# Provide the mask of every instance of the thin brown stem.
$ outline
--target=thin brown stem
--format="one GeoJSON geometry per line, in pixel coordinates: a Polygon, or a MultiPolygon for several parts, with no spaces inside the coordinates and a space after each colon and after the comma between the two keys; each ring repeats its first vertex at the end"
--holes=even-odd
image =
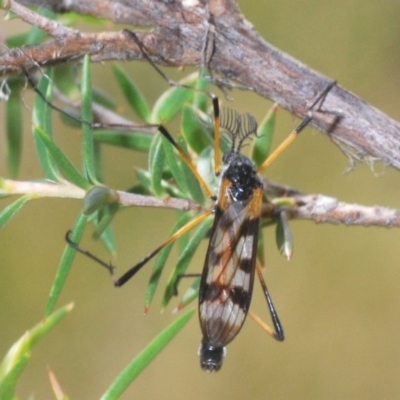
{"type": "MultiPolygon", "coordinates": [[[[319,223],[327,223],[351,225],[376,226],[389,228],[394,227],[400,227],[400,210],[375,206],[370,207],[361,205],[342,202],[334,198],[319,194],[305,195],[287,187],[282,187],[281,193],[298,193],[286,198],[285,204],[290,204],[284,207],[289,218],[310,220],[319,223]]],[[[44,197],[65,198],[84,199],[86,192],[74,185],[65,183],[46,183],[8,180],[4,179],[0,181],[0,195],[27,195],[36,199],[44,197]]],[[[187,199],[169,198],[163,199],[120,191],[116,191],[118,196],[117,203],[126,206],[135,206],[165,208],[187,211],[192,210],[202,212],[208,210],[187,199]]],[[[265,216],[277,215],[283,209],[281,200],[266,204],[265,216]]],[[[276,191],[279,185],[275,185],[276,191]]]]}

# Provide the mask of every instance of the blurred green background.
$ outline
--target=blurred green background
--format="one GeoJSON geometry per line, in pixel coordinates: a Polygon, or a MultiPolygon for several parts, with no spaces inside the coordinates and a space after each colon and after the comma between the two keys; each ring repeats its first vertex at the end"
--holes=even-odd
{"type": "MultiPolygon", "coordinates": [[[[393,229],[317,225],[310,222],[296,221],[291,223],[295,244],[294,258],[288,263],[277,252],[273,229],[266,231],[267,281],[285,330],[286,342],[275,342],[250,320],[230,347],[223,367],[218,374],[206,374],[200,370],[197,353],[200,337],[198,322],[195,318],[150,367],[138,379],[122,398],[199,399],[362,399],[400,399],[400,311],[399,230],[393,229]]],[[[266,40],[341,84],[395,119],[400,120],[400,2],[393,0],[368,1],[356,0],[346,1],[240,0],[239,4],[243,13],[266,40]]],[[[97,399],[127,363],[162,329],[172,321],[171,307],[160,316],[157,299],[148,316],[142,316],[145,289],[150,273],[151,265],[122,289],[114,289],[106,272],[82,256],[77,256],[60,304],[75,301],[75,309],[34,352],[19,389],[21,400],[33,395],[38,399],[53,399],[46,372],[47,367],[52,368],[71,399],[97,399]]],[[[64,245],[64,234],[73,224],[81,206],[80,201],[49,199],[30,202],[15,219],[0,231],[0,357],[29,328],[40,320],[64,245]]],[[[399,172],[375,162],[372,169],[362,164],[346,175],[349,161],[328,139],[316,131],[309,128],[266,172],[271,179],[293,186],[307,193],[323,193],[347,202],[400,208],[399,172]]],[[[115,222],[120,273],[140,259],[166,237],[176,215],[170,210],[132,208],[119,214],[115,222]]],[[[134,178],[134,166],[146,164],[145,156],[113,148],[104,148],[107,182],[115,188],[129,187],[134,178]]],[[[132,63],[131,74],[152,101],[165,90],[166,85],[147,64],[132,63]]],[[[30,134],[29,110],[26,111],[24,159],[20,180],[42,177],[35,155],[30,134]]],[[[234,92],[232,106],[242,111],[250,110],[260,120],[270,106],[269,102],[250,93],[234,92]]],[[[79,165],[79,133],[60,125],[56,140],[79,165]]],[[[94,83],[119,96],[108,64],[95,66],[94,83]]],[[[298,123],[289,113],[280,110],[275,144],[298,123]]],[[[267,307],[257,282],[251,308],[268,321],[267,307]]],[[[86,233],[84,245],[106,259],[110,255],[86,233]]],[[[28,28],[19,21],[2,24],[2,33],[6,35],[28,28]]],[[[205,247],[204,243],[190,269],[195,273],[202,269],[205,247]]],[[[0,164],[0,176],[7,176],[3,155],[0,164]]],[[[27,93],[25,98],[28,109],[33,97],[27,93]]],[[[0,144],[4,150],[4,137],[2,133],[0,144]]]]}

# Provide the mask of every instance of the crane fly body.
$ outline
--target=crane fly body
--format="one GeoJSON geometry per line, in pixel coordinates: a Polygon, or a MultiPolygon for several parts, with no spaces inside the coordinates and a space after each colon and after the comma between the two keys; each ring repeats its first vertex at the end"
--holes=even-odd
{"type": "Polygon", "coordinates": [[[246,318],[250,305],[253,287],[259,228],[260,213],[263,196],[263,184],[257,173],[254,163],[240,152],[244,140],[252,135],[256,135],[257,125],[254,118],[249,114],[242,115],[226,109],[221,117],[221,128],[228,131],[232,139],[232,149],[223,156],[220,177],[220,186],[214,211],[214,220],[200,284],[199,297],[199,316],[203,337],[199,352],[201,367],[208,371],[216,371],[220,369],[225,353],[225,346],[231,342],[239,332],[246,318]],[[241,139],[235,148],[235,143],[237,138],[241,139]],[[230,116],[225,122],[224,115],[230,116]]]}

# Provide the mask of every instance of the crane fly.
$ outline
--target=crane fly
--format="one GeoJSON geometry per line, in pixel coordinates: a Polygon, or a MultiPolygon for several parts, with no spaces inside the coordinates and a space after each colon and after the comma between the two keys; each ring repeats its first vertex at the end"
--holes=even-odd
{"type": "MultiPolygon", "coordinates": [[[[283,330],[257,261],[257,248],[261,209],[264,193],[263,182],[258,174],[264,169],[291,143],[313,118],[313,111],[317,111],[336,82],[331,82],[312,104],[307,115],[272,154],[257,168],[249,158],[240,152],[246,140],[257,135],[257,122],[250,113],[242,114],[227,108],[220,110],[218,98],[212,94],[214,117],[215,151],[217,160],[219,152],[220,129],[226,131],[231,137],[231,149],[222,156],[222,166],[215,164],[215,172],[219,179],[219,188],[216,198],[188,156],[162,124],[158,125],[158,130],[177,150],[194,174],[210,198],[216,201],[214,207],[196,217],[181,228],[119,278],[114,280],[114,286],[120,287],[133,277],[143,266],[166,246],[177,239],[214,213],[214,219],[200,283],[198,303],[200,324],[203,335],[199,351],[201,368],[206,371],[217,371],[221,368],[227,345],[238,335],[249,311],[252,295],[255,271],[258,275],[266,298],[274,329],[261,322],[265,330],[278,341],[284,341],[283,330]]],[[[110,264],[106,263],[71,240],[69,231],[66,236],[67,242],[78,251],[88,256],[107,268],[113,277],[114,267],[110,264]]],[[[257,323],[259,317],[253,316],[257,323]]]]}
{"type": "Polygon", "coordinates": [[[132,278],[143,266],[163,249],[214,213],[214,218],[203,270],[201,277],[198,301],[199,315],[202,337],[199,352],[201,368],[206,371],[218,371],[221,367],[226,352],[225,348],[239,333],[249,312],[253,289],[255,270],[259,278],[268,306],[274,328],[272,329],[255,315],[250,314],[271,336],[280,341],[284,340],[283,330],[257,261],[257,249],[261,211],[264,195],[263,184],[259,174],[288,147],[313,118],[313,112],[320,110],[326,97],[336,82],[329,83],[308,109],[307,115],[301,122],[266,160],[257,168],[253,162],[241,152],[246,140],[257,135],[257,122],[250,113],[241,114],[228,108],[220,110],[218,96],[200,89],[196,89],[171,81],[152,61],[134,33],[126,31],[135,41],[142,51],[144,57],[163,78],[172,86],[178,86],[206,94],[211,98],[213,107],[214,149],[214,171],[219,180],[217,197],[200,174],[190,158],[168,131],[163,124],[156,125],[157,129],[175,148],[194,175],[205,192],[215,203],[213,208],[200,214],[177,231],[119,278],[114,278],[114,266],[105,262],[81,247],[70,238],[70,230],[66,235],[66,239],[70,246],[104,266],[111,274],[115,286],[120,287],[132,278]],[[220,130],[227,132],[231,140],[231,149],[224,154],[220,166],[220,130]]]}
{"type": "MultiPolygon", "coordinates": [[[[245,320],[251,301],[256,261],[260,214],[263,195],[263,185],[252,161],[240,153],[244,140],[257,132],[257,124],[250,114],[241,115],[229,110],[227,121],[221,117],[221,126],[231,134],[232,140],[231,150],[223,156],[219,191],[214,211],[215,215],[199,289],[199,316],[203,337],[199,351],[201,367],[208,371],[216,371],[220,369],[225,353],[225,346],[231,342],[239,332],[245,320]],[[235,143],[238,137],[240,142],[235,143]]],[[[277,317],[274,321],[275,328],[279,333],[276,337],[283,341],[284,335],[277,317]]]]}
{"type": "MultiPolygon", "coordinates": [[[[284,340],[283,330],[257,261],[257,249],[261,208],[264,194],[262,181],[258,173],[268,166],[297,136],[308,124],[312,118],[312,111],[274,152],[265,161],[259,168],[247,157],[240,152],[246,139],[257,134],[257,122],[251,114],[241,114],[229,109],[222,114],[221,119],[215,118],[215,124],[220,123],[220,127],[229,132],[232,139],[231,150],[223,155],[219,190],[214,211],[215,216],[199,289],[199,318],[203,336],[199,351],[201,367],[207,371],[218,371],[221,367],[226,352],[225,348],[239,333],[249,311],[252,295],[255,271],[257,271],[267,302],[274,328],[263,325],[266,331],[279,342],[284,340]]],[[[310,108],[310,110],[323,100],[336,82],[332,82],[321,94],[310,108]]]]}

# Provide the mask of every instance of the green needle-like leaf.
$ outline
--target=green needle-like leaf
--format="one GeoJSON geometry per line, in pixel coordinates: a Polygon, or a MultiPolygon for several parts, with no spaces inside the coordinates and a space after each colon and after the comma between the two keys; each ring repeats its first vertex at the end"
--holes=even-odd
{"type": "Polygon", "coordinates": [[[40,340],[47,336],[51,329],[55,327],[72,309],[74,305],[70,304],[63,307],[50,315],[33,328],[25,333],[10,349],[0,364],[0,400],[15,400],[16,398],[15,392],[17,383],[29,360],[32,349],[38,342],[40,340]]]}
{"type": "Polygon", "coordinates": [[[280,217],[277,222],[276,231],[276,240],[278,248],[281,254],[286,257],[287,261],[291,259],[293,252],[293,238],[290,229],[288,218],[285,212],[283,211],[280,213],[280,217]]]}
{"type": "MultiPolygon", "coordinates": [[[[181,167],[185,181],[186,186],[191,198],[197,203],[204,206],[205,198],[203,192],[197,179],[187,165],[182,159],[181,162],[181,167]]],[[[183,150],[187,152],[187,147],[185,143],[182,138],[178,138],[178,143],[183,149],[183,150]]]]}
{"type": "Polygon", "coordinates": [[[202,68],[196,81],[195,88],[199,90],[194,92],[193,104],[199,109],[205,112],[207,109],[209,102],[210,96],[205,93],[210,91],[210,83],[205,77],[209,75],[207,69],[202,68]]]}
{"type": "Polygon", "coordinates": [[[125,72],[118,64],[113,64],[113,71],[116,78],[128,103],[131,107],[141,119],[147,122],[150,122],[151,111],[149,106],[145,98],[135,83],[125,72]]]}
{"type": "Polygon", "coordinates": [[[23,131],[22,120],[22,111],[21,86],[22,82],[18,79],[12,79],[9,83],[11,91],[9,98],[6,104],[6,120],[7,142],[7,161],[9,173],[11,178],[15,178],[17,177],[21,161],[23,131]]]}
{"type": "Polygon", "coordinates": [[[207,146],[213,145],[213,141],[204,128],[201,124],[199,115],[197,113],[197,109],[193,106],[189,104],[184,105],[182,110],[181,127],[181,132],[190,148],[197,154],[200,154],[207,146]]]}
{"type": "MultiPolygon", "coordinates": [[[[32,116],[33,126],[32,131],[39,160],[42,168],[47,179],[55,181],[59,181],[61,178],[55,164],[55,160],[51,156],[47,147],[40,137],[38,130],[41,130],[45,135],[48,140],[52,141],[52,110],[48,103],[44,101],[38,94],[36,94],[32,116]]],[[[52,70],[48,70],[46,75],[43,76],[38,85],[38,90],[45,95],[45,97],[50,104],[52,100],[52,93],[53,89],[52,82],[52,70]]]]}
{"type": "MultiPolygon", "coordinates": [[[[72,64],[68,64],[60,65],[54,68],[53,77],[54,84],[60,92],[69,98],[73,102],[81,98],[81,89],[77,83],[76,76],[76,65],[71,63],[72,64]]],[[[80,116],[77,109],[73,108],[74,111],[77,112],[77,118],[81,117],[80,116]]],[[[74,121],[77,123],[79,121],[74,121]]]]}
{"type": "Polygon", "coordinates": [[[92,97],[91,84],[90,61],[90,56],[87,54],[84,59],[82,75],[82,120],[86,122],[82,124],[82,134],[83,132],[82,148],[83,162],[86,174],[91,183],[98,183],[96,171],[95,155],[93,134],[91,126],[87,123],[92,123],[92,97]]]}
{"type": "Polygon", "coordinates": [[[92,236],[96,239],[99,238],[103,243],[109,252],[115,257],[116,251],[116,247],[114,235],[113,230],[111,224],[112,220],[119,208],[118,206],[114,207],[110,205],[111,211],[107,215],[103,217],[99,224],[96,227],[96,229],[92,236]]]}
{"type": "Polygon", "coordinates": [[[35,133],[42,141],[64,175],[69,180],[76,185],[84,189],[88,189],[90,186],[89,182],[85,179],[75,167],[69,159],[63,152],[52,140],[39,126],[34,127],[35,133]]]}
{"type": "MultiPolygon", "coordinates": [[[[76,254],[76,250],[67,244],[62,256],[60,262],[49,296],[45,311],[45,315],[49,315],[52,311],[60,295],[63,288],[73,262],[74,258],[76,254]]],[[[87,218],[84,214],[80,214],[72,230],[71,236],[71,240],[78,244],[82,237],[84,229],[87,222],[87,218]]]]}
{"type": "Polygon", "coordinates": [[[257,137],[252,141],[251,157],[257,166],[260,166],[267,158],[270,152],[274,130],[275,126],[276,116],[278,105],[274,104],[268,112],[266,116],[259,126],[257,130],[257,137]]]}
{"type": "MultiPolygon", "coordinates": [[[[159,98],[156,102],[153,108],[151,118],[151,123],[160,123],[158,122],[166,123],[172,119],[179,111],[181,111],[184,104],[189,101],[193,98],[193,91],[189,89],[182,87],[172,87],[164,92],[159,98]]],[[[190,75],[184,79],[180,81],[181,84],[188,85],[193,85],[196,81],[197,75],[199,74],[195,73],[190,75]]]]}
{"type": "Polygon", "coordinates": [[[161,182],[164,169],[165,151],[164,153],[163,141],[160,133],[155,135],[152,143],[149,154],[149,169],[151,176],[151,188],[153,192],[156,196],[161,197],[164,193],[161,182]]]}
{"type": "Polygon", "coordinates": [[[30,198],[27,196],[22,196],[19,198],[14,202],[2,210],[0,214],[0,228],[4,226],[11,218],[15,216],[30,198]]]}
{"type": "Polygon", "coordinates": [[[169,168],[174,180],[179,188],[183,193],[188,194],[187,188],[185,182],[184,176],[179,164],[175,156],[174,149],[170,142],[162,135],[162,142],[166,159],[166,163],[169,168]]]}
{"type": "Polygon", "coordinates": [[[101,398],[101,400],[114,400],[119,398],[132,382],[154,359],[182,329],[194,314],[195,310],[189,310],[178,318],[168,327],[163,331],[126,367],[112,384],[107,391],[101,398]]]}

